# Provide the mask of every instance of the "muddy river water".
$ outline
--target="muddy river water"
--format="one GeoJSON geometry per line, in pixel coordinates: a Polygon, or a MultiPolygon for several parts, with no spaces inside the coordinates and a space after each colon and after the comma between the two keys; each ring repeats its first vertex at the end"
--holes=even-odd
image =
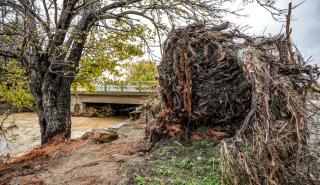
{"type": "MultiPolygon", "coordinates": [[[[6,125],[13,121],[19,127],[12,132],[8,134],[7,139],[9,141],[0,140],[0,155],[3,154],[10,153],[11,156],[15,156],[20,155],[28,151],[34,147],[40,145],[40,128],[38,122],[38,118],[36,113],[18,113],[9,117],[5,122],[6,125]]],[[[121,126],[127,123],[127,117],[123,116],[116,117],[99,118],[77,117],[72,117],[72,133],[71,137],[76,138],[80,137],[84,132],[89,131],[96,128],[107,128],[112,127],[116,128],[121,126]]]]}

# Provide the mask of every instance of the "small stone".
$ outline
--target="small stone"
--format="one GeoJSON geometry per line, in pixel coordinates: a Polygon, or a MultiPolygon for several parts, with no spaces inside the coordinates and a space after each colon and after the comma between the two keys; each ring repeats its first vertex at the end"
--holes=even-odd
{"type": "Polygon", "coordinates": [[[40,170],[41,166],[40,165],[36,165],[35,168],[35,170],[40,170]]]}
{"type": "Polygon", "coordinates": [[[106,143],[111,142],[117,139],[118,139],[118,134],[115,130],[103,129],[93,129],[93,138],[94,138],[96,142],[101,143],[106,143]]]}

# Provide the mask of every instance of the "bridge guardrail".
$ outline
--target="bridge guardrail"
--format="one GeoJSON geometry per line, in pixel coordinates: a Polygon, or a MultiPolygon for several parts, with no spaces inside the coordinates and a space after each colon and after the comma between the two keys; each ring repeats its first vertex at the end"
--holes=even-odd
{"type": "MultiPolygon", "coordinates": [[[[93,91],[93,93],[95,92],[99,93],[104,92],[104,93],[113,92],[124,92],[128,93],[133,92],[131,93],[148,92],[155,92],[157,91],[158,83],[157,81],[141,81],[139,82],[126,83],[124,82],[114,83],[110,83],[106,82],[100,83],[95,86],[95,91],[93,91]]],[[[77,92],[87,92],[86,90],[82,88],[79,88],[78,87],[77,92]]]]}

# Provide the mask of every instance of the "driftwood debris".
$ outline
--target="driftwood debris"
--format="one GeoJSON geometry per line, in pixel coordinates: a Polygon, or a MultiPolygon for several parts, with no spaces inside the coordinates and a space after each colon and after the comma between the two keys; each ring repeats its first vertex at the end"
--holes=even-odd
{"type": "Polygon", "coordinates": [[[294,47],[288,35],[280,35],[273,37],[261,37],[253,38],[243,34],[236,30],[227,30],[227,23],[210,29],[203,24],[195,24],[172,30],[164,44],[163,57],[159,67],[160,100],[164,109],[158,114],[157,121],[150,132],[150,140],[155,141],[165,136],[197,139],[208,138],[214,138],[221,139],[231,137],[222,142],[221,153],[224,158],[222,164],[224,181],[228,184],[291,184],[299,183],[316,184],[319,180],[319,174],[313,164],[314,158],[309,155],[310,149],[308,145],[308,125],[311,119],[310,115],[318,110],[309,99],[310,92],[317,93],[319,88],[317,82],[320,74],[318,66],[308,65],[301,55],[298,49],[294,47]]]}

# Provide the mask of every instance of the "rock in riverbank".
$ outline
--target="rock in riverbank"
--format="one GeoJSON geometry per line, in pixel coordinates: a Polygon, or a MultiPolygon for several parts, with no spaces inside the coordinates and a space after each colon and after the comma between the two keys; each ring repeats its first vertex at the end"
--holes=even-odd
{"type": "Polygon", "coordinates": [[[90,132],[87,132],[82,135],[81,138],[83,140],[91,140],[95,142],[96,143],[108,143],[118,139],[118,133],[113,129],[94,129],[90,132]]]}

